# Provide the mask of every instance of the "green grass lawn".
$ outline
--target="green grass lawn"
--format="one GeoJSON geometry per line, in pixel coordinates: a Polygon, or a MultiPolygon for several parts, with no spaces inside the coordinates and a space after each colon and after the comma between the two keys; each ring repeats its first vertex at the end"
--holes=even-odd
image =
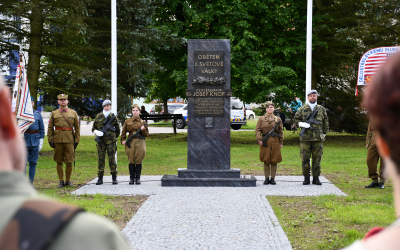
{"type": "MultiPolygon", "coordinates": [[[[375,226],[386,226],[396,219],[393,206],[392,186],[390,182],[386,184],[386,188],[382,190],[364,188],[370,181],[367,176],[365,137],[346,134],[329,133],[324,144],[324,153],[321,164],[322,174],[349,196],[339,197],[330,195],[317,197],[267,197],[275,212],[294,249],[336,249],[346,246],[356,239],[360,239],[371,228],[375,226]]],[[[70,194],[73,188],[57,189],[58,180],[55,165],[52,159],[52,149],[45,143],[38,163],[35,181],[35,187],[39,188],[39,192],[53,197],[62,201],[79,205],[88,210],[109,218],[114,221],[122,228],[144,201],[147,197],[118,197],[99,195],[92,196],[88,195],[78,197],[70,194]]],[[[146,141],[147,147],[147,153],[143,163],[143,175],[177,174],[177,168],[187,168],[187,133],[151,135],[146,141]]],[[[258,161],[259,147],[255,142],[255,131],[239,131],[231,132],[231,167],[241,169],[241,174],[263,175],[263,165],[258,161]]],[[[76,152],[76,167],[72,177],[73,183],[79,186],[84,184],[97,176],[97,153],[95,147],[94,136],[83,136],[76,152]]],[[[298,134],[290,131],[284,131],[285,140],[282,152],[283,159],[278,168],[278,175],[301,175],[298,134]]],[[[128,161],[122,145],[118,144],[118,167],[119,175],[128,175],[128,161]]],[[[249,129],[254,129],[256,121],[248,121],[249,129]]],[[[278,182],[275,188],[280,188],[278,182]]]]}

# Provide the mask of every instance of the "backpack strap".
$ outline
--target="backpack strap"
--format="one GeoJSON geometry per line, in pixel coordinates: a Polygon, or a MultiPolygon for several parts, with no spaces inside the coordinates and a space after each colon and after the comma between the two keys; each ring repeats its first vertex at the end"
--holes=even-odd
{"type": "Polygon", "coordinates": [[[17,250],[22,249],[39,250],[44,249],[53,242],[53,241],[73,217],[84,210],[78,207],[49,200],[27,200],[19,209],[0,235],[0,249],[13,249],[17,250]]]}

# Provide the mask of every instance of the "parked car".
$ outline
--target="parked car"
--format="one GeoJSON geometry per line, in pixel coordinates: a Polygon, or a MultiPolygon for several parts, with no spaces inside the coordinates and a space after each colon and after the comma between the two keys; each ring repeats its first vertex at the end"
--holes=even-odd
{"type": "MultiPolygon", "coordinates": [[[[168,104],[168,114],[174,114],[174,111],[178,109],[180,109],[186,106],[186,104],[168,104]]],[[[155,112],[156,106],[155,106],[150,110],[150,114],[156,114],[155,112]]],[[[160,114],[164,114],[164,107],[163,105],[159,105],[161,108],[160,114]]],[[[161,120],[162,119],[155,119],[152,121],[157,122],[161,120]]]]}
{"type": "Polygon", "coordinates": [[[253,109],[249,104],[245,104],[246,114],[246,119],[249,120],[254,120],[255,118],[255,112],[254,114],[253,109]]]}
{"type": "MultiPolygon", "coordinates": [[[[232,129],[236,130],[240,129],[243,124],[246,124],[246,121],[244,104],[239,98],[231,97],[231,117],[230,125],[232,129]]],[[[182,114],[183,118],[184,119],[177,119],[176,123],[176,127],[179,129],[183,129],[187,124],[188,116],[187,106],[186,104],[183,108],[175,110],[174,114],[182,114]]]]}

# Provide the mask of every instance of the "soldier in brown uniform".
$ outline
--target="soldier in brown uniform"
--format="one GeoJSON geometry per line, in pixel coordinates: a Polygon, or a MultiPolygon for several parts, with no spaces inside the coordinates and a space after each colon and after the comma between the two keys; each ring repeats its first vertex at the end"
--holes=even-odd
{"type": "Polygon", "coordinates": [[[60,182],[57,187],[60,188],[65,185],[73,187],[70,179],[72,171],[72,163],[75,159],[75,150],[80,140],[80,136],[79,119],[76,112],[72,109],[68,108],[68,95],[65,94],[61,94],[57,96],[60,107],[59,109],[52,111],[49,119],[48,130],[48,141],[51,147],[54,148],[54,161],[57,162],[57,170],[60,182]],[[65,173],[66,177],[66,181],[64,185],[63,173],[63,161],[66,165],[66,169],[65,173]]]}
{"type": "Polygon", "coordinates": [[[140,108],[136,103],[132,107],[132,118],[125,121],[121,135],[121,141],[122,145],[125,145],[125,151],[128,157],[129,161],[129,166],[130,180],[129,184],[140,184],[140,178],[142,167],[142,162],[145,156],[146,152],[146,148],[145,137],[148,137],[149,134],[148,129],[143,120],[140,119],[140,108]],[[133,139],[130,144],[130,149],[126,143],[127,138],[125,133],[129,133],[128,137],[136,133],[141,128],[141,132],[133,139]]]}
{"type": "Polygon", "coordinates": [[[382,175],[382,173],[384,166],[383,161],[379,154],[375,141],[375,135],[374,130],[371,124],[372,123],[372,117],[369,124],[366,141],[366,148],[368,149],[367,156],[367,162],[369,178],[373,179],[372,180],[372,183],[368,185],[365,186],[365,188],[375,188],[375,187],[383,189],[384,187],[385,179],[382,175]],[[379,175],[377,171],[377,166],[380,158],[380,162],[379,175]],[[378,182],[378,181],[378,176],[380,180],[380,182],[378,182]]]}
{"type": "Polygon", "coordinates": [[[275,108],[273,103],[269,101],[266,104],[266,109],[267,113],[262,117],[260,117],[257,123],[256,130],[256,138],[257,142],[260,146],[260,152],[259,156],[261,162],[264,162],[264,170],[265,178],[264,185],[270,184],[275,185],[275,177],[277,169],[277,163],[282,161],[281,149],[283,146],[283,125],[280,117],[275,116],[273,113],[275,108]],[[267,141],[266,140],[267,147],[264,146],[262,142],[263,138],[273,129],[274,129],[273,133],[269,137],[267,141]],[[271,179],[268,178],[271,174],[271,179]],[[276,123],[278,125],[275,127],[276,123]]]}

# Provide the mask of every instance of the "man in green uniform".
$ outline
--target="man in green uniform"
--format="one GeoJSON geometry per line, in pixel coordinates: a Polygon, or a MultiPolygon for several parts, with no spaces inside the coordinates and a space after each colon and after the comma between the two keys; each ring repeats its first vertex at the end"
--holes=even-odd
{"type": "Polygon", "coordinates": [[[371,184],[365,186],[365,188],[377,188],[384,189],[385,178],[383,177],[383,173],[384,165],[383,160],[380,156],[375,142],[375,135],[374,130],[371,124],[372,118],[371,119],[368,128],[367,136],[366,141],[366,148],[368,149],[367,156],[368,176],[372,179],[372,183],[369,183],[371,184]],[[379,161],[380,158],[380,160],[379,175],[377,171],[377,166],[379,161]],[[380,182],[378,182],[378,177],[380,178],[380,182]]]}
{"type": "Polygon", "coordinates": [[[98,137],[100,142],[97,143],[98,159],[98,180],[96,185],[100,185],[103,184],[103,178],[105,167],[105,154],[107,150],[109,161],[109,166],[111,171],[112,179],[112,184],[118,184],[117,177],[117,167],[116,158],[117,146],[116,142],[120,134],[120,129],[118,120],[115,116],[111,111],[111,100],[105,100],[102,105],[103,107],[103,111],[97,115],[93,124],[92,131],[98,137]],[[106,122],[115,117],[111,123],[106,122]],[[106,124],[109,127],[105,128],[106,124]],[[103,129],[105,132],[100,131],[103,129]]]}
{"type": "Polygon", "coordinates": [[[309,103],[301,107],[296,113],[294,119],[296,126],[301,128],[300,137],[300,153],[304,178],[303,185],[310,185],[310,159],[312,154],[312,166],[311,170],[313,177],[312,183],[318,185],[322,185],[319,179],[321,169],[320,164],[323,152],[323,141],[325,140],[325,136],[329,129],[328,117],[325,108],[317,103],[318,94],[316,90],[312,90],[307,93],[309,103]]]}
{"type": "Polygon", "coordinates": [[[2,76],[0,75],[0,157],[1,161],[0,170],[0,249],[35,249],[58,250],[85,249],[108,250],[128,250],[129,246],[122,237],[118,228],[110,221],[100,216],[84,212],[79,208],[66,204],[55,202],[50,199],[39,196],[32,186],[25,177],[23,173],[26,163],[26,150],[24,141],[18,131],[15,117],[11,111],[11,101],[10,92],[3,82],[2,76]],[[74,216],[70,216],[66,211],[72,211],[74,216]],[[68,221],[64,221],[68,217],[68,221]],[[56,211],[61,213],[54,213],[56,211]]]}
{"type": "Polygon", "coordinates": [[[57,170],[59,178],[59,183],[58,188],[64,187],[64,185],[73,187],[70,179],[72,171],[72,164],[75,160],[75,150],[79,143],[80,139],[79,119],[76,112],[72,109],[68,107],[68,95],[64,94],[61,94],[57,96],[60,108],[53,111],[52,112],[49,119],[48,130],[48,141],[51,147],[54,148],[54,161],[57,162],[57,170]],[[65,173],[66,177],[66,181],[64,184],[63,173],[63,161],[66,165],[66,169],[65,173]]]}

